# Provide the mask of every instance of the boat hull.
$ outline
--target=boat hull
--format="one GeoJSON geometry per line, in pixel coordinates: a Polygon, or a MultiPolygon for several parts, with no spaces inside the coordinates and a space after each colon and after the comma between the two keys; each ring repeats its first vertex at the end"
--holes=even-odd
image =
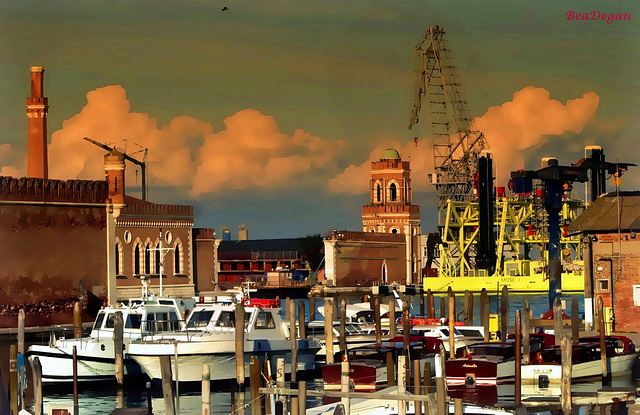
{"type": "MultiPolygon", "coordinates": [[[[181,343],[165,342],[134,344],[129,345],[129,355],[141,366],[143,371],[152,379],[162,379],[159,356],[170,356],[172,372],[172,379],[184,382],[202,381],[203,366],[208,365],[210,369],[210,380],[236,379],[235,341],[224,341],[222,342],[203,342],[181,343]],[[177,356],[177,372],[176,369],[176,354],[177,356]]],[[[252,355],[258,356],[262,365],[267,355],[271,362],[274,375],[278,358],[285,358],[285,369],[286,373],[291,373],[291,349],[263,340],[260,348],[254,348],[245,343],[245,351],[244,358],[245,374],[249,374],[249,364],[252,355]]],[[[299,347],[305,344],[310,345],[311,341],[298,340],[299,346],[297,356],[297,371],[315,369],[315,355],[320,345],[316,342],[309,347],[299,347]]]]}
{"type": "Polygon", "coordinates": [[[446,382],[448,386],[465,386],[469,387],[494,385],[506,383],[513,383],[515,378],[515,360],[509,360],[496,362],[488,360],[476,359],[456,359],[445,362],[446,382]]]}
{"type": "MultiPolygon", "coordinates": [[[[27,355],[31,365],[35,364],[33,360],[37,357],[40,362],[42,369],[42,383],[51,383],[70,382],[73,378],[73,352],[68,350],[53,347],[33,345],[27,355]]],[[[90,381],[115,380],[115,361],[112,348],[109,353],[96,353],[92,351],[77,349],[77,380],[83,382],[90,381]]],[[[125,375],[142,375],[143,373],[140,367],[133,359],[124,358],[124,371],[125,375]]]]}

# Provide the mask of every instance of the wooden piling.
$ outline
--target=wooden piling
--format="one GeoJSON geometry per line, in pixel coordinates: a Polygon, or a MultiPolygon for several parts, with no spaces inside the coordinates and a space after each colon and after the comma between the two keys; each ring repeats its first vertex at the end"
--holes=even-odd
{"type": "Polygon", "coordinates": [[[420,316],[425,316],[426,314],[426,304],[425,297],[424,293],[420,294],[419,293],[420,301],[420,316]]]}
{"type": "Polygon", "coordinates": [[[316,299],[315,297],[311,297],[309,298],[310,308],[309,317],[309,321],[315,321],[316,317],[316,299]]]}
{"type": "Polygon", "coordinates": [[[446,308],[446,304],[448,300],[444,297],[440,297],[440,318],[445,319],[447,318],[446,308]]]}
{"type": "MultiPolygon", "coordinates": [[[[280,388],[284,388],[285,384],[285,358],[278,358],[276,364],[276,385],[280,388]]],[[[286,404],[286,395],[278,395],[278,402],[280,402],[282,406],[280,407],[284,408],[286,404]]]]}
{"type": "Polygon", "coordinates": [[[529,334],[531,330],[530,325],[530,307],[528,299],[525,298],[523,306],[522,326],[522,330],[523,358],[523,364],[530,364],[530,343],[529,334]]]}
{"type": "Polygon", "coordinates": [[[307,337],[306,332],[305,317],[306,313],[304,301],[299,301],[298,304],[298,328],[299,336],[297,336],[301,339],[306,339],[307,337]]]}
{"type": "Polygon", "coordinates": [[[10,407],[13,414],[18,414],[18,378],[17,349],[17,345],[13,344],[10,347],[10,407]]]}
{"type": "Polygon", "coordinates": [[[260,415],[261,412],[260,407],[260,397],[259,393],[260,383],[260,362],[257,355],[252,355],[250,359],[250,386],[251,408],[251,415],[260,415]]]}
{"type": "MultiPolygon", "coordinates": [[[[420,365],[420,361],[416,359],[413,362],[413,375],[414,395],[422,395],[421,386],[421,375],[420,371],[421,369],[420,365]]],[[[417,400],[414,403],[415,411],[415,415],[422,415],[422,402],[417,400]]]]}
{"type": "Polygon", "coordinates": [[[579,329],[580,331],[579,322],[579,316],[578,301],[574,295],[572,299],[571,312],[572,338],[572,344],[578,344],[579,340],[579,329]]]}
{"type": "Polygon", "coordinates": [[[465,325],[471,325],[470,320],[472,319],[472,315],[469,308],[470,299],[469,299],[471,294],[470,294],[469,290],[465,290],[464,293],[464,301],[463,316],[463,320],[465,325]]]}
{"type": "Polygon", "coordinates": [[[34,392],[34,415],[43,415],[43,406],[42,383],[42,367],[38,357],[33,358],[32,367],[33,382],[34,392]]]}
{"type": "Polygon", "coordinates": [[[429,318],[435,318],[435,310],[434,297],[432,292],[430,288],[427,291],[427,312],[426,317],[429,318]]]}
{"type": "MultiPolygon", "coordinates": [[[[269,356],[267,355],[265,359],[263,370],[264,375],[262,381],[265,386],[270,386],[270,382],[272,379],[271,365],[269,356]]],[[[263,402],[265,411],[263,412],[267,415],[272,415],[273,411],[272,410],[272,394],[268,394],[263,396],[262,400],[263,402]]]]}
{"type": "Polygon", "coordinates": [[[393,386],[396,384],[395,379],[395,366],[394,357],[391,351],[386,353],[387,373],[387,386],[393,386]]]}
{"type": "Polygon", "coordinates": [[[406,299],[402,301],[403,308],[402,313],[403,311],[403,349],[408,353],[409,348],[410,344],[410,316],[409,303],[406,299]]]}
{"type": "Polygon", "coordinates": [[[483,305],[482,316],[482,322],[484,333],[484,341],[490,341],[490,300],[486,293],[486,289],[483,289],[485,295],[483,299],[481,292],[481,304],[483,305]]]}
{"type": "Polygon", "coordinates": [[[77,354],[77,347],[75,344],[72,349],[72,369],[73,391],[73,396],[74,414],[78,414],[78,376],[77,367],[78,363],[77,354]]]}
{"type": "Polygon", "coordinates": [[[347,353],[347,340],[346,331],[347,301],[344,297],[341,301],[340,318],[340,350],[343,355],[347,353]]]}
{"type": "MultiPolygon", "coordinates": [[[[343,359],[341,363],[341,392],[349,394],[350,390],[350,368],[348,359],[343,359]]],[[[350,414],[350,398],[347,396],[341,398],[341,402],[345,410],[345,414],[350,414]]]]}
{"type": "Polygon", "coordinates": [[[448,318],[449,336],[449,358],[455,358],[455,339],[454,330],[456,318],[455,311],[455,294],[450,286],[448,290],[449,314],[448,318]]]}
{"type": "Polygon", "coordinates": [[[381,344],[381,324],[380,301],[380,297],[376,295],[373,297],[374,315],[375,326],[376,344],[379,345],[381,344]]]}
{"type": "Polygon", "coordinates": [[[334,359],[333,318],[333,302],[331,298],[327,298],[324,305],[325,315],[325,345],[326,353],[325,364],[334,364],[334,359]]]}
{"type": "Polygon", "coordinates": [[[566,335],[561,338],[561,390],[562,410],[565,415],[570,415],[571,413],[572,400],[571,395],[572,360],[572,344],[566,335]]]}
{"type": "Polygon", "coordinates": [[[25,354],[25,317],[25,310],[21,308],[18,315],[18,336],[17,340],[18,350],[18,354],[25,354]]]}
{"type": "Polygon", "coordinates": [[[431,388],[432,384],[432,378],[431,373],[432,371],[431,362],[425,362],[424,364],[423,381],[423,385],[425,388],[425,393],[429,393],[429,389],[431,388]]]}
{"type": "Polygon", "coordinates": [[[114,345],[115,373],[117,385],[121,388],[124,384],[124,362],[123,358],[124,344],[123,335],[124,325],[122,311],[116,311],[115,315],[114,326],[114,339],[113,337],[114,345]]]}
{"type": "MultiPolygon", "coordinates": [[[[203,365],[201,387],[201,399],[202,415],[211,415],[211,405],[210,382],[210,365],[203,365]]],[[[258,388],[259,386],[259,378],[258,376],[258,388]]],[[[252,387],[253,385],[253,379],[252,381],[252,387]]]]}
{"type": "Polygon", "coordinates": [[[244,307],[241,303],[237,303],[235,310],[235,352],[236,374],[236,383],[241,390],[244,386],[245,372],[244,361],[244,344],[245,326],[244,313],[245,315],[244,307]]]}
{"type": "MultiPolygon", "coordinates": [[[[406,394],[407,386],[407,375],[406,377],[407,369],[407,356],[401,355],[398,358],[398,368],[397,372],[398,376],[398,387],[397,392],[400,396],[406,394]]],[[[406,404],[404,400],[398,400],[398,415],[406,415],[406,404]]]]}
{"type": "Polygon", "coordinates": [[[501,321],[501,334],[500,338],[502,342],[505,342],[507,337],[508,322],[509,300],[508,293],[508,289],[505,284],[502,289],[501,296],[500,323],[501,321]]]}
{"type": "Polygon", "coordinates": [[[285,302],[285,321],[290,321],[290,311],[289,304],[291,300],[291,298],[290,297],[286,297],[285,302]]]}
{"type": "Polygon", "coordinates": [[[388,312],[389,320],[389,334],[390,338],[392,338],[396,336],[396,331],[395,310],[395,305],[396,303],[395,298],[392,297],[389,301],[388,305],[389,309],[389,314],[388,312]]]}
{"type": "Polygon", "coordinates": [[[515,319],[515,404],[520,406],[521,402],[521,385],[522,381],[521,376],[522,354],[522,340],[521,317],[521,310],[516,310],[515,319]]]}
{"type": "Polygon", "coordinates": [[[298,396],[291,396],[290,399],[290,415],[299,415],[299,400],[298,396]]]}
{"type": "Polygon", "coordinates": [[[463,399],[461,398],[455,398],[454,401],[454,415],[463,415],[463,399]]]}
{"type": "Polygon", "coordinates": [[[306,414],[306,409],[307,409],[306,405],[307,395],[307,388],[306,381],[300,381],[298,384],[298,398],[299,410],[299,414],[306,414]]]}
{"type": "Polygon", "coordinates": [[[291,370],[291,381],[293,382],[297,381],[297,340],[296,320],[295,309],[295,300],[289,299],[287,303],[287,308],[289,311],[289,325],[290,329],[291,351],[291,362],[290,366],[291,370]]]}
{"type": "Polygon", "coordinates": [[[608,373],[606,355],[606,349],[605,334],[606,328],[604,322],[604,317],[603,302],[602,297],[598,297],[597,303],[598,321],[598,326],[600,338],[601,364],[602,362],[602,376],[603,380],[608,377],[608,373]]]}
{"type": "Polygon", "coordinates": [[[447,408],[446,391],[446,385],[444,377],[436,377],[436,388],[437,410],[437,415],[444,415],[448,414],[447,408]]]}
{"type": "Polygon", "coordinates": [[[561,339],[564,335],[563,320],[562,316],[563,316],[562,304],[560,296],[556,296],[554,300],[553,312],[554,322],[554,332],[556,344],[559,344],[561,339]]]}
{"type": "Polygon", "coordinates": [[[80,301],[75,301],[73,309],[73,322],[74,338],[78,339],[82,337],[82,313],[81,315],[82,310],[80,301]]]}
{"type": "Polygon", "coordinates": [[[172,385],[171,359],[169,355],[164,355],[159,357],[160,361],[161,376],[162,380],[162,385],[163,395],[165,406],[165,411],[166,415],[175,415],[175,406],[174,395],[172,385]]]}

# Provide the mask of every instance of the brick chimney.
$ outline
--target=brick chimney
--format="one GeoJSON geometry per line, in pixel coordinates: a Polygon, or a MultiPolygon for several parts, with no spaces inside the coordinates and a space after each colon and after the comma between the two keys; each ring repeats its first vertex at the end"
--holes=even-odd
{"type": "Polygon", "coordinates": [[[120,204],[124,204],[125,188],[125,162],[124,155],[115,149],[112,150],[104,156],[104,166],[106,177],[108,184],[108,196],[113,204],[117,205],[120,204]]]}
{"type": "Polygon", "coordinates": [[[44,69],[41,67],[31,67],[31,96],[27,98],[26,110],[28,119],[28,177],[48,179],[47,133],[48,100],[44,95],[43,81],[44,79],[44,69]]]}

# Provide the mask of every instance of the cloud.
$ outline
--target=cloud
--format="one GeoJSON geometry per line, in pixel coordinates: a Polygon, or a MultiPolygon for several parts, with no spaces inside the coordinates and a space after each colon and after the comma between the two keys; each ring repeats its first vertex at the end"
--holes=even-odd
{"type": "MultiPolygon", "coordinates": [[[[123,86],[113,85],[87,92],[87,103],[80,113],[63,122],[62,129],[53,133],[49,153],[50,178],[100,179],[104,177],[103,158],[105,151],[81,139],[85,137],[116,147],[139,160],[144,158],[143,148],[148,149],[148,176],[151,185],[179,188],[183,193],[196,197],[228,190],[293,188],[326,183],[326,177],[335,174],[338,157],[346,145],[344,141],[328,141],[297,128],[291,136],[281,132],[274,118],[252,109],[244,109],[224,119],[225,129],[216,133],[210,123],[185,116],[174,118],[165,126],[158,126],[157,120],[148,114],[132,112],[123,86]]],[[[140,178],[136,176],[136,169],[128,163],[127,172],[128,187],[140,183],[140,178]]]]}
{"type": "Polygon", "coordinates": [[[562,135],[568,132],[581,133],[588,121],[592,119],[598,107],[600,98],[593,92],[584,93],[580,98],[569,100],[564,104],[550,98],[550,94],[546,89],[529,86],[513,94],[513,100],[498,106],[490,107],[483,116],[475,119],[475,127],[484,134],[492,151],[499,180],[506,180],[510,171],[523,168],[525,151],[537,148],[550,141],[562,141],[562,135]]]}
{"type": "MultiPolygon", "coordinates": [[[[568,132],[581,133],[588,121],[592,119],[599,104],[599,96],[593,92],[587,92],[580,98],[569,100],[564,104],[550,98],[550,94],[546,89],[529,86],[513,94],[513,100],[498,106],[490,107],[483,116],[475,119],[475,128],[483,132],[492,150],[498,183],[506,183],[511,171],[523,168],[526,151],[535,149],[552,140],[561,141],[562,135],[568,132]]],[[[350,165],[339,174],[329,181],[329,190],[334,193],[349,194],[366,194],[368,190],[371,162],[378,160],[382,152],[388,148],[398,149],[403,160],[410,160],[412,183],[414,191],[431,191],[435,189],[427,182],[428,174],[434,172],[433,159],[433,139],[421,139],[417,147],[411,142],[383,140],[369,153],[368,159],[363,163],[350,165]]]]}
{"type": "Polygon", "coordinates": [[[403,161],[410,161],[411,177],[413,190],[422,192],[433,191],[432,186],[428,184],[427,175],[433,172],[433,157],[432,152],[433,144],[432,140],[428,139],[420,140],[417,146],[413,142],[403,142],[396,140],[385,139],[370,152],[366,161],[360,164],[351,164],[339,174],[329,181],[328,188],[330,192],[340,194],[349,194],[354,195],[365,194],[369,192],[369,180],[370,176],[371,162],[380,160],[380,156],[386,149],[390,148],[397,149],[403,161]]]}

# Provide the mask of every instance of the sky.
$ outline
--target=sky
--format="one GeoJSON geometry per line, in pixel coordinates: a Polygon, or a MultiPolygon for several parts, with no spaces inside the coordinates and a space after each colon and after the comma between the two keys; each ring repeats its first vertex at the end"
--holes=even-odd
{"type": "MultiPolygon", "coordinates": [[[[81,139],[85,136],[118,148],[141,160],[147,148],[148,196],[152,202],[194,205],[196,227],[214,228],[219,237],[226,226],[235,240],[239,224],[247,227],[251,240],[326,234],[332,229],[361,230],[361,207],[369,203],[369,167],[388,148],[396,148],[403,159],[411,162],[414,203],[420,205],[423,234],[437,230],[436,195],[426,176],[433,171],[433,139],[430,135],[428,107],[423,106],[419,123],[408,130],[415,86],[414,49],[431,25],[444,27],[475,128],[483,132],[493,153],[497,186],[506,186],[510,170],[540,168],[540,158],[554,155],[563,166],[579,161],[586,145],[601,144],[608,160],[640,164],[640,76],[640,4],[636,1],[564,1],[286,0],[94,0],[88,1],[0,0],[0,176],[26,176],[27,121],[25,107],[30,91],[30,66],[45,67],[45,94],[49,99],[49,178],[104,180],[103,150],[81,139]],[[630,14],[631,20],[567,20],[567,16],[593,12],[630,14]]],[[[127,164],[127,193],[140,197],[140,171],[134,164],[127,164]]],[[[622,178],[621,190],[640,190],[640,168],[631,168],[622,178]]]]}

